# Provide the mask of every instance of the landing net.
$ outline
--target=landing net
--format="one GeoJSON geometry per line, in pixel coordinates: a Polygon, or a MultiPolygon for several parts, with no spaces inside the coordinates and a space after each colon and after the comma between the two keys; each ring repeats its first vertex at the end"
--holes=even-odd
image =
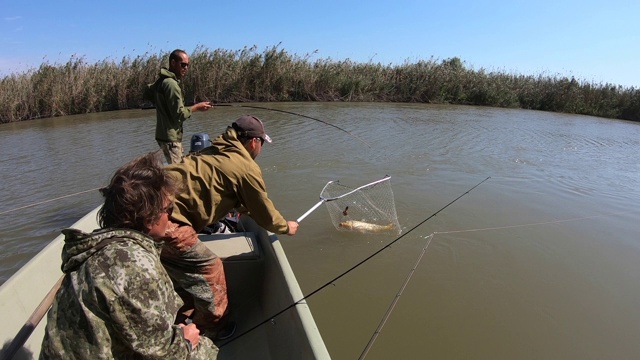
{"type": "Polygon", "coordinates": [[[401,230],[398,220],[389,175],[381,180],[356,188],[346,186],[337,181],[329,182],[322,191],[320,197],[326,200],[325,203],[333,224],[339,231],[355,231],[364,233],[387,234],[400,234],[401,230]]]}

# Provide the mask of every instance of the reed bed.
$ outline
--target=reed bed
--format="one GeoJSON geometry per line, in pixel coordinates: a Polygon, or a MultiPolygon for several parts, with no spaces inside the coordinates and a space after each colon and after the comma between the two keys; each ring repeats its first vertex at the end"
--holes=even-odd
{"type": "MultiPolygon", "coordinates": [[[[370,62],[360,63],[349,60],[320,59],[311,60],[314,54],[298,55],[289,53],[276,45],[260,51],[255,47],[246,47],[239,50],[209,49],[201,45],[190,54],[191,66],[183,82],[187,104],[205,100],[217,102],[326,101],[408,102],[461,104],[530,109],[640,121],[640,90],[607,83],[597,84],[560,76],[511,74],[506,72],[467,68],[459,58],[440,60],[433,58],[395,65],[370,62]]],[[[119,60],[109,59],[90,64],[82,57],[73,57],[65,64],[44,63],[38,68],[23,73],[6,76],[0,80],[0,123],[47,117],[144,107],[142,92],[144,85],[154,82],[161,66],[168,66],[168,53],[146,54],[133,58],[126,56],[119,60]]]]}

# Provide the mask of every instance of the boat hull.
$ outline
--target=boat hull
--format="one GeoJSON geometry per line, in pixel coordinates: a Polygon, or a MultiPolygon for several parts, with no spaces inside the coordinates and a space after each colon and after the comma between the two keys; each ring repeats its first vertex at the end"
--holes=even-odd
{"type": "MultiPolygon", "coordinates": [[[[293,272],[277,237],[258,226],[250,217],[242,216],[240,223],[243,233],[202,235],[201,240],[223,259],[227,280],[230,306],[232,315],[238,326],[235,337],[230,341],[216,343],[220,348],[219,359],[330,359],[329,355],[312,315],[293,272]]],[[[0,329],[0,340],[3,344],[0,356],[4,360],[9,345],[19,333],[28,333],[32,315],[62,275],[60,268],[64,237],[58,236],[54,240],[0,287],[0,310],[3,325],[0,329]]],[[[38,358],[46,321],[46,316],[34,327],[30,337],[18,350],[13,359],[38,358]]],[[[97,207],[71,227],[90,232],[97,228],[97,207]]]]}

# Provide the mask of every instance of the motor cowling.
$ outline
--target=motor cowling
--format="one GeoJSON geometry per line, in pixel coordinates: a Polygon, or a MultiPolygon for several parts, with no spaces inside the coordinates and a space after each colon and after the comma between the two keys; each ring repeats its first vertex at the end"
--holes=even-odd
{"type": "Polygon", "coordinates": [[[190,153],[196,152],[201,150],[211,145],[211,142],[208,134],[206,133],[197,133],[192,135],[190,145],[190,153]]]}

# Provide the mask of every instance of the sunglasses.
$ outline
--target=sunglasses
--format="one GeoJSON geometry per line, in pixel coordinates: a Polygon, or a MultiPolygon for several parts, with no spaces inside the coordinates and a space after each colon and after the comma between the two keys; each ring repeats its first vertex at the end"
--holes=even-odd
{"type": "Polygon", "coordinates": [[[162,211],[167,213],[169,217],[170,216],[171,216],[173,212],[174,208],[174,204],[172,203],[170,203],[167,207],[163,208],[162,211]]]}
{"type": "Polygon", "coordinates": [[[264,139],[260,137],[256,137],[255,139],[259,139],[261,142],[261,146],[264,145],[265,139],[264,139]]]}
{"type": "Polygon", "coordinates": [[[181,62],[180,65],[182,68],[186,68],[190,66],[190,64],[185,62],[181,62]]]}

